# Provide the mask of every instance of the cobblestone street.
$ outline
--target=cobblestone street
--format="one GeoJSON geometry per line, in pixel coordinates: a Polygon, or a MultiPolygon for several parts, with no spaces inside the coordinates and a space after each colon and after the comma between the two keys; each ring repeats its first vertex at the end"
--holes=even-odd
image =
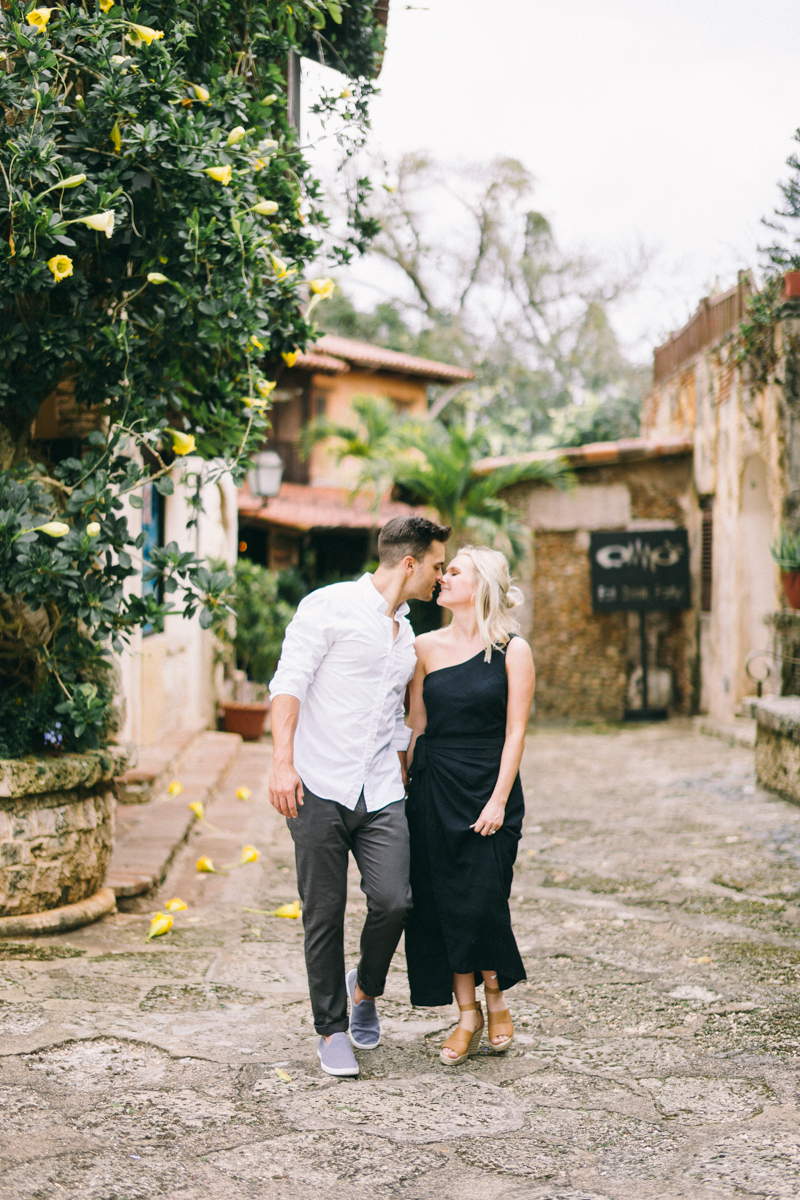
{"type": "MultiPolygon", "coordinates": [[[[642,728],[544,728],[530,735],[523,768],[528,814],[513,892],[513,916],[529,979],[508,995],[518,1032],[513,1051],[498,1058],[485,1052],[456,1070],[440,1066],[437,1048],[456,1011],[411,1009],[400,952],[381,1008],[385,1040],[375,1052],[360,1054],[361,1078],[338,1081],[320,1074],[305,987],[301,923],[266,914],[296,897],[290,837],[265,800],[268,745],[243,746],[205,825],[196,828],[157,895],[71,935],[0,943],[1,1120],[0,1194],[12,1200],[179,1198],[185,1200],[318,1199],[320,1194],[405,1200],[674,1200],[680,1197],[797,1197],[800,1193],[797,1063],[800,1044],[800,809],[757,787],[752,752],[697,733],[686,720],[642,728]],[[167,936],[145,945],[150,914],[175,895],[189,904],[167,936]],[[259,847],[262,859],[225,876],[195,874],[200,853],[219,863],[236,861],[244,842],[259,847]],[[234,796],[243,784],[254,793],[245,803],[234,796]]],[[[354,874],[348,922],[349,960],[354,963],[364,903],[354,874]]]]}

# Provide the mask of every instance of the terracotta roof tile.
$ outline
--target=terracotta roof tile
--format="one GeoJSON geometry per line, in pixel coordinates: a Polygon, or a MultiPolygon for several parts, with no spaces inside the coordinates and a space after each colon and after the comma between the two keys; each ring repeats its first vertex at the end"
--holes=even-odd
{"type": "Polygon", "coordinates": [[[320,352],[362,367],[420,376],[434,381],[445,382],[469,381],[474,378],[473,373],[463,368],[426,359],[336,335],[324,334],[310,349],[310,353],[320,352]]]}
{"type": "Polygon", "coordinates": [[[376,525],[380,527],[395,517],[416,514],[429,516],[428,510],[389,500],[381,501],[376,518],[369,500],[357,495],[351,502],[349,489],[287,483],[282,483],[279,494],[268,499],[251,496],[246,484],[239,493],[238,508],[241,517],[303,531],[319,528],[355,528],[368,529],[376,525]]]}

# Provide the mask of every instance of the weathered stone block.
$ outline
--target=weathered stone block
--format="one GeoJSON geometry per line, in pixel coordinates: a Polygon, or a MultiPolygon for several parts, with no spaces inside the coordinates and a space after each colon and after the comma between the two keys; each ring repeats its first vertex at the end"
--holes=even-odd
{"type": "Polygon", "coordinates": [[[757,723],[756,746],[756,770],[759,781],[765,786],[782,794],[788,798],[800,803],[800,697],[770,697],[758,701],[753,707],[757,723]]]}

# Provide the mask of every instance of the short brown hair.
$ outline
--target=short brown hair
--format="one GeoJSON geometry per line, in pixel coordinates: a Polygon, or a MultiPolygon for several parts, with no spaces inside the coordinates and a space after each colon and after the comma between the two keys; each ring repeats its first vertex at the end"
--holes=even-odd
{"type": "Polygon", "coordinates": [[[452,529],[448,526],[443,526],[424,517],[413,515],[391,519],[381,530],[378,541],[378,552],[381,565],[391,567],[397,565],[407,554],[421,562],[433,541],[447,542],[452,529]]]}

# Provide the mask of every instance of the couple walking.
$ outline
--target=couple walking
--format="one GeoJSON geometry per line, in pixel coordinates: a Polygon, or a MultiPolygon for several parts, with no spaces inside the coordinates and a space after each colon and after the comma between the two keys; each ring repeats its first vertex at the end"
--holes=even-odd
{"type": "Polygon", "coordinates": [[[485,985],[489,1047],[498,1052],[510,1047],[514,1030],[502,992],[526,977],[511,926],[508,902],[524,807],[518,771],[534,687],[534,668],[528,644],[517,636],[512,610],[522,601],[502,554],[484,547],[465,547],[443,571],[449,529],[417,516],[389,521],[379,536],[379,566],[373,575],[319,589],[304,599],[287,631],[281,659],[271,685],[274,762],[269,784],[271,804],[285,816],[294,841],[299,892],[304,905],[305,955],[321,1068],[331,1076],[358,1075],[359,1068],[350,1044],[365,1051],[379,1045],[380,1025],[375,999],[382,995],[390,963],[404,928],[412,1004],[430,1006],[451,1004],[454,991],[461,1015],[458,1027],[441,1048],[441,1062],[454,1066],[477,1052],[485,1023],[475,984],[485,985]],[[369,910],[361,935],[359,966],[345,975],[344,926],[349,852],[354,852],[369,910]],[[451,624],[415,638],[407,617],[409,599],[429,600],[440,582],[439,604],[452,612],[451,624]],[[409,725],[404,717],[404,695],[411,680],[409,725]]]}

